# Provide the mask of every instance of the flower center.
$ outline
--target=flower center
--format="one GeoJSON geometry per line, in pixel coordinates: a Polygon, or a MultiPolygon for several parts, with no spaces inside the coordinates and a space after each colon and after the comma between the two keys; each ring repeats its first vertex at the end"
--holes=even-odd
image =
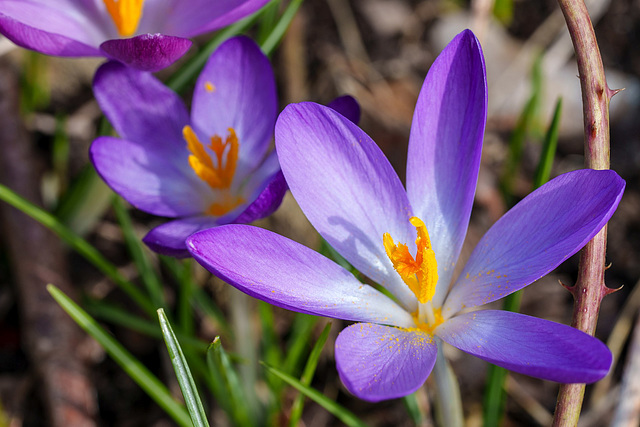
{"type": "Polygon", "coordinates": [[[395,244],[389,233],[383,234],[383,241],[386,253],[392,263],[394,268],[416,297],[420,304],[414,318],[418,329],[431,333],[443,321],[440,312],[440,308],[434,309],[431,302],[434,295],[438,279],[437,265],[435,255],[431,245],[429,236],[426,226],[423,221],[416,217],[411,217],[410,222],[416,228],[417,234],[416,244],[417,250],[415,258],[409,253],[407,245],[402,243],[395,244]]]}
{"type": "Polygon", "coordinates": [[[242,197],[230,194],[230,189],[234,176],[238,157],[239,143],[234,128],[228,128],[229,136],[223,141],[221,137],[217,135],[212,136],[208,147],[215,155],[215,163],[191,127],[187,125],[183,129],[183,135],[187,143],[187,147],[191,154],[188,159],[191,167],[199,178],[206,182],[211,188],[220,191],[220,198],[208,208],[207,213],[216,216],[220,216],[232,210],[244,201],[242,197]]]}
{"type": "Polygon", "coordinates": [[[416,217],[412,217],[410,221],[417,231],[417,237],[416,241],[417,251],[415,258],[410,254],[407,245],[402,243],[395,244],[389,233],[383,234],[383,241],[385,250],[395,269],[410,289],[415,295],[419,302],[424,304],[433,298],[438,278],[436,258],[430,242],[428,231],[423,221],[416,217]]]}
{"type": "Polygon", "coordinates": [[[136,32],[142,13],[143,4],[144,0],[103,0],[107,10],[111,17],[121,37],[130,37],[136,32]]]}

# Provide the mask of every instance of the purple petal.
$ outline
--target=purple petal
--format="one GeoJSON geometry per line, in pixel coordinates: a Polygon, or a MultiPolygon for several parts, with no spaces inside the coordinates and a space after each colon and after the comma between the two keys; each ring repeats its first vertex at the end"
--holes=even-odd
{"type": "Polygon", "coordinates": [[[423,332],[367,323],[360,323],[349,326],[340,333],[335,344],[335,359],[340,378],[348,390],[360,399],[374,402],[406,396],[421,387],[429,375],[436,361],[437,347],[433,337],[423,332]]]}
{"type": "Polygon", "coordinates": [[[44,4],[36,4],[25,1],[0,1],[0,32],[17,45],[46,54],[61,56],[102,56],[97,48],[100,38],[100,34],[93,34],[89,20],[82,22],[75,18],[82,15],[77,13],[72,14],[44,4]]]}
{"type": "Polygon", "coordinates": [[[184,156],[185,172],[189,168],[187,160],[188,153],[182,133],[183,127],[189,123],[188,112],[180,97],[149,73],[136,70],[114,61],[110,61],[99,68],[96,73],[93,84],[94,93],[102,109],[120,136],[128,140],[133,141],[168,158],[184,156]]]}
{"type": "Polygon", "coordinates": [[[614,171],[579,170],[559,176],[530,194],[495,223],[478,244],[446,300],[443,313],[446,319],[464,307],[472,307],[491,302],[522,288],[550,272],[585,245],[607,222],[617,207],[626,184],[614,171]]]}
{"type": "Polygon", "coordinates": [[[179,0],[172,3],[177,3],[165,17],[166,22],[162,32],[178,35],[185,37],[192,37],[210,31],[224,27],[238,20],[255,12],[267,3],[270,0],[218,0],[214,3],[209,0],[179,0]]]}
{"type": "Polygon", "coordinates": [[[612,354],[602,342],[583,332],[568,326],[516,313],[496,310],[486,310],[463,314],[448,320],[437,328],[436,334],[448,343],[468,353],[509,370],[539,378],[564,383],[589,383],[600,380],[608,373],[612,362],[612,354]]]}
{"type": "Polygon", "coordinates": [[[250,171],[255,169],[264,158],[271,142],[277,113],[277,99],[274,76],[269,61],[253,41],[245,37],[236,37],[228,40],[219,47],[210,58],[198,79],[194,92],[191,117],[193,123],[201,135],[208,137],[215,135],[226,136],[230,127],[235,130],[240,144],[236,177],[241,180],[250,171]]]}
{"type": "Polygon", "coordinates": [[[155,72],[165,68],[172,64],[186,53],[192,43],[190,40],[184,38],[159,34],[143,34],[132,38],[107,40],[99,46],[103,53],[110,58],[121,62],[131,67],[144,71],[155,72]]]}
{"type": "Polygon", "coordinates": [[[206,230],[195,234],[187,239],[187,246],[193,257],[202,265],[214,274],[243,292],[274,305],[299,312],[348,320],[378,322],[407,327],[413,325],[412,317],[392,300],[370,286],[362,284],[349,272],[332,261],[306,247],[267,230],[246,225],[234,224],[206,230]]]}
{"type": "Polygon", "coordinates": [[[422,87],[413,118],[407,161],[407,192],[416,216],[420,217],[426,224],[436,256],[438,267],[439,281],[434,298],[434,305],[439,307],[444,299],[466,234],[477,182],[487,111],[487,97],[486,76],[483,56],[479,42],[470,30],[465,30],[453,39],[437,58],[431,67],[422,87]]]}
{"type": "Polygon", "coordinates": [[[233,222],[237,224],[247,224],[270,215],[278,209],[288,188],[287,184],[281,171],[278,171],[268,179],[265,187],[253,201],[233,222]]]}
{"type": "Polygon", "coordinates": [[[181,218],[156,227],[148,232],[143,241],[149,248],[158,253],[165,255],[182,258],[191,256],[186,245],[186,239],[191,235],[199,231],[218,226],[217,218],[210,216],[199,216],[197,217],[181,218]]]}
{"type": "Polygon", "coordinates": [[[408,244],[415,254],[416,231],[409,223],[411,210],[405,191],[397,175],[384,155],[368,135],[349,120],[330,108],[312,103],[301,103],[288,105],[279,117],[276,126],[276,148],[283,172],[294,197],[311,223],[328,242],[357,269],[392,292],[410,312],[417,308],[415,297],[394,269],[386,254],[383,243],[383,236],[387,231],[394,240],[408,244]]]}
{"type": "Polygon", "coordinates": [[[344,95],[336,98],[327,105],[328,107],[333,109],[357,125],[360,119],[361,114],[361,110],[359,105],[355,98],[349,95],[344,95]]]}
{"type": "Polygon", "coordinates": [[[180,163],[187,162],[186,155],[184,159],[163,156],[156,152],[131,141],[109,137],[100,137],[93,142],[90,149],[90,158],[100,176],[110,187],[137,208],[156,215],[173,217],[197,215],[206,210],[213,201],[213,191],[193,173],[186,176],[180,163]]]}

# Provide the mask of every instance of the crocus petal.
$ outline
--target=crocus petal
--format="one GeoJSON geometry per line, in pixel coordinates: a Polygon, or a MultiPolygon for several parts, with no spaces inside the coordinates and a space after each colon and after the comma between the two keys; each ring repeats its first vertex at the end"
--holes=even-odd
{"type": "Polygon", "coordinates": [[[307,217],[319,233],[343,256],[357,269],[391,291],[410,312],[417,308],[416,299],[392,266],[383,246],[383,235],[388,232],[395,241],[405,243],[415,252],[416,231],[410,224],[411,209],[404,189],[397,175],[384,155],[370,137],[352,122],[330,108],[312,103],[302,103],[288,105],[278,118],[276,126],[276,148],[282,169],[293,195],[307,217]]]}
{"type": "Polygon", "coordinates": [[[266,4],[270,0],[217,0],[214,5],[210,0],[178,0],[171,3],[177,3],[165,17],[165,24],[162,31],[168,34],[173,34],[185,37],[190,37],[224,27],[240,19],[253,13],[266,4]]]}
{"type": "Polygon", "coordinates": [[[434,337],[423,332],[367,323],[359,323],[349,326],[340,333],[335,344],[335,353],[336,365],[342,382],[351,393],[361,399],[373,402],[405,396],[415,391],[426,381],[436,361],[437,349],[434,337]]]}
{"type": "Polygon", "coordinates": [[[262,190],[254,200],[247,207],[233,222],[236,223],[249,223],[268,216],[278,209],[288,188],[286,181],[281,171],[279,170],[266,180],[266,184],[262,190]]]}
{"type": "Polygon", "coordinates": [[[186,239],[196,232],[217,226],[217,218],[210,216],[199,216],[193,217],[183,218],[168,222],[149,231],[142,241],[151,249],[156,252],[164,255],[183,258],[191,256],[186,245],[186,239]]]}
{"type": "Polygon", "coordinates": [[[103,42],[100,46],[101,51],[109,58],[114,59],[134,68],[144,71],[155,72],[165,68],[172,64],[186,53],[192,43],[190,40],[181,37],[171,36],[160,34],[143,34],[132,38],[122,39],[114,39],[103,42]]]}
{"type": "Polygon", "coordinates": [[[191,117],[194,125],[202,136],[208,138],[216,134],[225,138],[230,127],[235,130],[239,143],[238,164],[236,170],[236,178],[241,180],[258,166],[265,156],[272,138],[277,111],[277,99],[274,76],[269,61],[252,39],[244,37],[235,37],[226,41],[212,54],[198,79],[194,92],[191,117]]]}
{"type": "Polygon", "coordinates": [[[607,374],[612,362],[612,354],[604,344],[595,338],[572,327],[516,313],[496,310],[487,310],[463,314],[450,319],[439,326],[436,331],[437,335],[450,344],[468,353],[509,370],[539,378],[564,383],[589,383],[600,380],[607,374]]]}
{"type": "Polygon", "coordinates": [[[444,304],[443,316],[447,318],[464,307],[471,307],[491,302],[522,288],[550,272],[585,245],[607,222],[617,207],[626,184],[614,171],[579,170],[559,176],[530,194],[495,223],[478,244],[444,304]]]}
{"type": "Polygon", "coordinates": [[[361,112],[360,106],[359,105],[355,98],[349,95],[344,95],[336,98],[328,104],[328,106],[341,114],[348,119],[352,121],[356,125],[359,123],[361,112]]]}
{"type": "Polygon", "coordinates": [[[465,30],[453,39],[437,58],[431,67],[422,87],[413,118],[409,144],[407,166],[407,192],[416,216],[420,217],[427,227],[438,265],[439,282],[433,301],[435,306],[440,306],[446,294],[467,230],[477,182],[487,111],[487,94],[485,66],[480,44],[471,31],[465,30]]]}
{"type": "Polygon", "coordinates": [[[210,229],[195,234],[187,239],[187,246],[193,257],[211,272],[243,292],[274,305],[299,312],[348,320],[383,323],[407,327],[413,324],[412,316],[382,293],[360,282],[350,273],[339,265],[310,249],[286,238],[264,229],[247,225],[233,224],[210,229]]]}
{"type": "Polygon", "coordinates": [[[36,4],[25,1],[0,1],[0,32],[16,44],[45,54],[63,56],[101,56],[98,46],[99,34],[91,31],[91,27],[88,22],[82,22],[75,18],[82,15],[67,13],[45,4],[36,4]]]}
{"type": "Polygon", "coordinates": [[[116,129],[119,135],[167,158],[184,157],[183,167],[188,170],[186,143],[182,134],[183,127],[189,123],[188,112],[183,102],[177,94],[168,88],[149,73],[136,70],[114,61],[110,61],[99,68],[94,78],[93,87],[94,93],[102,110],[116,129]]]}
{"type": "Polygon", "coordinates": [[[185,175],[179,164],[187,162],[186,155],[184,159],[168,158],[139,144],[127,140],[110,137],[100,137],[93,142],[90,149],[90,158],[100,176],[110,187],[137,208],[156,215],[174,217],[195,215],[205,211],[212,202],[212,191],[195,174],[185,175]]]}

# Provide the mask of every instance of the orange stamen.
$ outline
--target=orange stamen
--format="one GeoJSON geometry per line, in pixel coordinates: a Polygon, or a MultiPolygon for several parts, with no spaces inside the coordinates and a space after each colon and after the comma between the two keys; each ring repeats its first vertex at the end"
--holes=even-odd
{"type": "Polygon", "coordinates": [[[107,10],[111,17],[119,33],[123,37],[127,37],[131,36],[136,32],[142,13],[143,4],[144,0],[103,0],[107,10]]]}
{"type": "Polygon", "coordinates": [[[408,247],[400,242],[397,246],[388,232],[383,235],[383,241],[385,250],[395,269],[416,297],[420,303],[425,303],[433,298],[438,279],[437,266],[435,254],[431,246],[430,240],[427,229],[423,221],[416,217],[412,217],[410,221],[413,226],[416,227],[417,235],[416,243],[417,251],[415,259],[409,252],[408,247]]]}
{"type": "Polygon", "coordinates": [[[228,212],[243,202],[243,198],[239,196],[232,196],[229,192],[235,173],[238,158],[239,144],[237,136],[233,128],[228,128],[229,136],[223,141],[220,136],[214,134],[208,147],[215,156],[215,163],[191,127],[187,125],[183,129],[183,135],[187,143],[187,147],[191,154],[188,159],[190,165],[198,177],[207,183],[212,189],[221,190],[220,199],[211,205],[207,212],[212,215],[220,216],[228,212]]]}

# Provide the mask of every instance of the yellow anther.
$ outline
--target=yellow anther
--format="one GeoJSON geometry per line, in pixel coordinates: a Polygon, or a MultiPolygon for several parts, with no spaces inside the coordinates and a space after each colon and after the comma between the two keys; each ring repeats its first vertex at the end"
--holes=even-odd
{"type": "Polygon", "coordinates": [[[120,35],[124,37],[132,36],[136,31],[141,18],[143,5],[144,0],[103,0],[107,10],[111,17],[120,35]]]}
{"type": "Polygon", "coordinates": [[[415,258],[410,254],[407,246],[403,243],[395,244],[388,232],[383,235],[383,241],[385,250],[395,269],[416,297],[420,303],[425,303],[433,298],[438,279],[437,266],[435,255],[431,245],[427,229],[423,221],[416,217],[412,217],[410,221],[417,231],[417,237],[416,241],[417,251],[415,258]]]}
{"type": "Polygon", "coordinates": [[[220,199],[211,205],[207,212],[212,215],[219,216],[228,212],[244,201],[240,196],[232,196],[229,192],[234,176],[238,157],[239,145],[238,139],[233,128],[228,128],[229,136],[223,141],[221,137],[217,135],[212,136],[209,148],[215,156],[215,163],[212,158],[191,127],[187,125],[183,129],[183,135],[187,143],[187,147],[191,154],[188,159],[190,165],[198,177],[207,183],[212,189],[221,190],[219,194],[220,199]]]}
{"type": "Polygon", "coordinates": [[[216,89],[216,88],[211,82],[207,81],[206,83],[205,81],[205,88],[207,92],[211,93],[215,91],[216,89]]]}

